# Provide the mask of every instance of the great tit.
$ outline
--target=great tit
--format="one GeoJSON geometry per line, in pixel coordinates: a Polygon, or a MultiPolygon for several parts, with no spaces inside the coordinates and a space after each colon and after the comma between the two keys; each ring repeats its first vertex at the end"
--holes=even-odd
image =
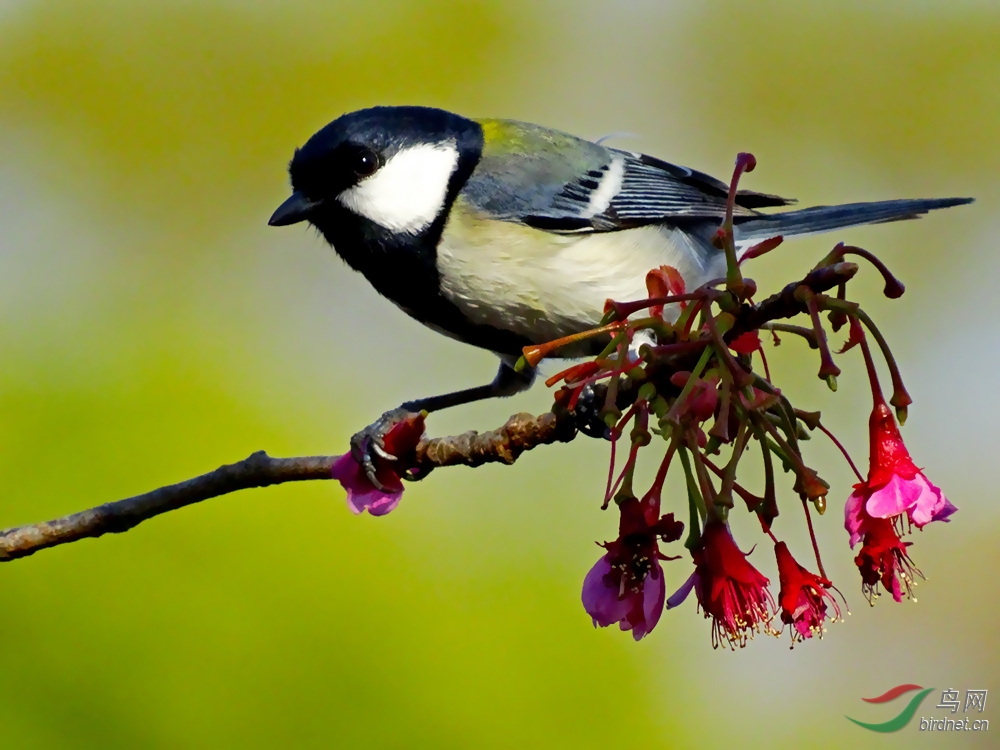
{"type": "MultiPolygon", "coordinates": [[[[599,325],[606,300],[644,299],[646,272],[665,264],[679,270],[689,290],[725,274],[725,256],[711,241],[725,213],[728,185],[708,175],[640,153],[616,149],[537,125],[504,119],[472,119],[428,106],[372,107],[341,116],[310,137],[289,163],[293,194],[270,217],[272,227],[310,221],[351,267],[363,274],[376,290],[417,320],[438,332],[499,354],[502,365],[489,385],[404,403],[401,411],[432,411],[485,398],[512,395],[532,385],[532,371],[515,372],[513,365],[526,345],[543,343],[599,325]]],[[[759,211],[793,202],[774,195],[742,190],[736,196],[734,236],[739,246],[771,237],[819,233],[851,226],[917,218],[928,211],[972,202],[969,198],[898,200],[816,207],[770,214],[759,211]]],[[[372,439],[375,449],[394,412],[355,440],[372,439]]],[[[591,354],[592,342],[559,351],[566,358],[591,354]]]]}

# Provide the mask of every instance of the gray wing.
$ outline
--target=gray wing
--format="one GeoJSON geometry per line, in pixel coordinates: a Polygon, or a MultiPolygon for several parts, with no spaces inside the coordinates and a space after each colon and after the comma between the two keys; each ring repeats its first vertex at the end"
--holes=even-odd
{"type": "MultiPolygon", "coordinates": [[[[484,145],[483,155],[461,194],[468,204],[495,218],[555,232],[593,232],[612,231],[650,224],[702,219],[720,220],[724,216],[728,185],[706,174],[641,154],[613,149],[534,125],[504,121],[504,127],[517,130],[513,148],[508,137],[502,148],[484,145]]],[[[786,205],[792,201],[775,196],[740,190],[735,216],[758,216],[757,208],[786,205]]]]}
{"type": "MultiPolygon", "coordinates": [[[[706,174],[641,154],[609,149],[611,158],[600,179],[587,178],[568,184],[555,200],[553,206],[557,215],[570,216],[576,211],[579,217],[587,219],[593,231],[609,231],[652,223],[701,219],[720,220],[724,217],[729,186],[706,174]]],[[[779,197],[745,191],[739,191],[733,215],[740,217],[761,215],[754,208],[787,205],[791,201],[779,197]]],[[[543,226],[547,217],[528,217],[525,223],[532,224],[542,218],[543,226]]]]}

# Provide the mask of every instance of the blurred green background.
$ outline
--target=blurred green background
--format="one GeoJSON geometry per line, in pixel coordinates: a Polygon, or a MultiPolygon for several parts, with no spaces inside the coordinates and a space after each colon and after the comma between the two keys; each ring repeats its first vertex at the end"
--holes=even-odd
{"type": "MultiPolygon", "coordinates": [[[[269,212],[288,194],[285,167],[294,147],[342,112],[378,103],[423,103],[470,114],[532,120],[592,138],[620,130],[636,134],[617,143],[727,177],[737,150],[753,150],[760,164],[745,186],[797,197],[805,204],[917,196],[976,195],[979,203],[919,221],[796,241],[754,265],[762,291],[798,277],[839,238],[879,252],[908,284],[908,294],[890,304],[869,270],[856,286],[897,351],[915,401],[904,433],[914,457],[962,510],[952,522],[916,535],[913,558],[928,576],[917,603],[866,605],[840,516],[853,477],[819,439],[808,447],[834,488],[819,530],[828,567],[855,612],[824,639],[788,651],[788,639],[757,638],[744,652],[712,652],[707,624],[687,601],[640,644],[616,630],[594,630],[578,601],[582,577],[600,553],[592,542],[616,536],[616,518],[598,510],[608,448],[591,440],[538,450],[513,467],[445,470],[408,489],[400,509],[384,519],[351,516],[335,483],[314,483],[240,493],[160,517],[124,535],[71,544],[0,568],[0,728],[5,746],[22,748],[335,747],[783,747],[992,746],[989,735],[868,734],[842,717],[882,722],[897,708],[860,702],[900,683],[1000,690],[996,641],[1000,515],[996,506],[997,403],[1000,158],[1000,10],[995,2],[683,3],[461,2],[40,2],[0,0],[0,527],[37,521],[186,478],[262,448],[276,455],[343,452],[351,432],[403,399],[482,382],[493,374],[494,358],[424,330],[376,294],[307,229],[267,229],[269,212]]],[[[816,362],[791,340],[771,355],[776,377],[802,408],[818,408],[863,462],[868,396],[857,356],[845,357],[840,393],[830,394],[815,376],[816,362]]],[[[550,395],[540,386],[525,396],[433,417],[434,434],[495,427],[513,411],[544,411],[550,395]]],[[[807,560],[808,540],[788,491],[777,531],[807,560]]],[[[763,541],[749,518],[734,522],[743,548],[763,541]]],[[[767,543],[750,559],[776,579],[767,543]]],[[[668,587],[682,582],[690,565],[667,565],[668,587]]]]}

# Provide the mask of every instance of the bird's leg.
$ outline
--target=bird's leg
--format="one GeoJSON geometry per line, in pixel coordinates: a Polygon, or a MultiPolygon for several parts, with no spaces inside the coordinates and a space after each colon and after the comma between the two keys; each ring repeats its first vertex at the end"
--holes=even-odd
{"type": "Polygon", "coordinates": [[[362,465],[369,480],[379,489],[384,489],[376,477],[375,458],[394,462],[398,458],[387,451],[384,442],[385,437],[394,426],[414,413],[439,411],[443,409],[496,397],[508,397],[528,389],[535,379],[535,369],[518,372],[507,362],[503,360],[492,383],[440,395],[404,402],[400,407],[387,411],[377,420],[351,437],[352,456],[362,465]]]}

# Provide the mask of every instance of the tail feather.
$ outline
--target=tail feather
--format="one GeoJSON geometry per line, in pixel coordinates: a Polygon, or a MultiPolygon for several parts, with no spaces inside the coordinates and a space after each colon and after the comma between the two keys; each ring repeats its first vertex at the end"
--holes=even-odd
{"type": "Polygon", "coordinates": [[[912,219],[918,218],[932,210],[972,203],[974,198],[943,198],[939,199],[906,199],[875,202],[846,204],[834,206],[819,206],[765,216],[739,217],[735,219],[734,235],[737,242],[759,240],[778,235],[798,235],[825,232],[847,227],[912,219]]]}

